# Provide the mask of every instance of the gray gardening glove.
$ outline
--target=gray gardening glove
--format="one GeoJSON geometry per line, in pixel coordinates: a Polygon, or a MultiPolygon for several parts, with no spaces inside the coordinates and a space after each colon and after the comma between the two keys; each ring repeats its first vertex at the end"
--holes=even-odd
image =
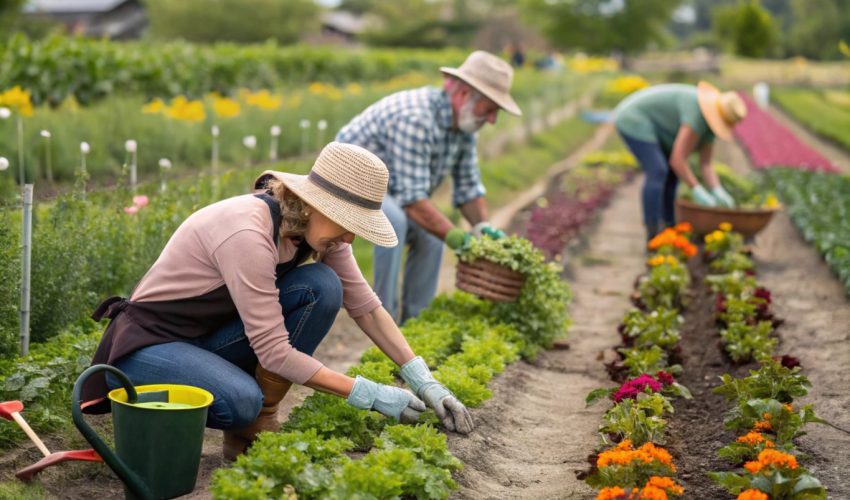
{"type": "Polygon", "coordinates": [[[407,390],[398,387],[376,383],[361,376],[357,376],[351,392],[346,401],[350,405],[359,409],[374,410],[386,416],[394,418],[400,422],[408,424],[417,422],[421,413],[428,409],[423,402],[407,390]]]}
{"type": "Polygon", "coordinates": [[[712,195],[715,199],[720,207],[729,208],[735,208],[735,202],[731,195],[726,191],[722,185],[719,184],[713,188],[711,192],[712,195]]]}
{"type": "Polygon", "coordinates": [[[694,202],[699,205],[711,207],[715,207],[717,205],[717,201],[702,185],[698,184],[692,189],[692,194],[694,202]]]}
{"type": "Polygon", "coordinates": [[[401,366],[401,376],[410,387],[429,407],[433,408],[436,414],[446,428],[451,431],[467,434],[473,430],[474,426],[470,413],[464,405],[447,389],[434,378],[423,359],[418,356],[401,366]]]}

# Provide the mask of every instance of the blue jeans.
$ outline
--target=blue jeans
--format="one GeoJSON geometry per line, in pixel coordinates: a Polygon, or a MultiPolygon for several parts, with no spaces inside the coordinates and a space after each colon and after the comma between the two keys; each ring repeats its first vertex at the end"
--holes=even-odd
{"type": "MultiPolygon", "coordinates": [[[[200,387],[212,393],[215,399],[208,412],[207,427],[221,429],[242,428],[255,420],[262,406],[263,395],[253,376],[257,358],[246,337],[242,321],[238,319],[211,334],[200,338],[145,347],[122,358],[115,363],[116,367],[126,373],[134,385],[161,384],[180,384],[200,387]]],[[[301,266],[287,273],[276,281],[285,324],[289,335],[289,341],[297,350],[311,355],[329,331],[342,304],[342,288],[339,278],[331,268],[320,263],[301,266]]],[[[110,389],[121,386],[116,380],[108,374],[107,381],[110,389]]]]}
{"type": "Polygon", "coordinates": [[[642,192],[642,202],[644,223],[647,229],[648,236],[652,237],[664,227],[675,225],[675,202],[678,179],[669,164],[668,156],[658,143],[649,142],[636,139],[620,132],[622,138],[641,166],[645,174],[645,180],[642,192]]]}
{"type": "Polygon", "coordinates": [[[433,235],[408,218],[403,208],[387,194],[383,201],[382,209],[393,227],[400,244],[393,248],[375,247],[374,254],[374,290],[391,316],[401,323],[418,315],[420,311],[428,306],[436,293],[441,259],[443,251],[443,241],[433,235]],[[409,247],[406,258],[401,300],[399,305],[398,283],[404,248],[409,247]]]}

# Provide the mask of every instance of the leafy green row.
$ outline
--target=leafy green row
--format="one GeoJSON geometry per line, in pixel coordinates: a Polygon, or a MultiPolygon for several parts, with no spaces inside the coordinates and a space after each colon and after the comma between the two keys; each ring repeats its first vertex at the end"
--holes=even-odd
{"type": "Polygon", "coordinates": [[[753,274],[754,266],[740,234],[733,231],[731,225],[724,224],[722,228],[715,231],[706,236],[705,250],[711,261],[709,266],[714,274],[705,278],[712,291],[717,294],[715,314],[718,321],[723,327],[720,334],[726,352],[735,363],[743,363],[752,360],[761,360],[771,356],[777,343],[774,333],[773,317],[770,311],[771,296],[769,291],[759,286],[753,274]]]}
{"type": "Polygon", "coordinates": [[[850,226],[846,223],[850,217],[850,176],[829,174],[796,169],[768,169],[765,174],[785,205],[788,213],[806,240],[814,245],[850,293],[850,226]]]}
{"type": "Polygon", "coordinates": [[[305,46],[283,47],[273,43],[258,45],[219,44],[208,45],[179,42],[155,43],[121,43],[99,40],[54,36],[38,41],[31,41],[19,33],[0,45],[0,90],[18,85],[32,91],[36,103],[58,104],[71,94],[84,105],[111,94],[133,92],[149,97],[172,97],[178,95],[201,96],[210,90],[228,94],[240,87],[269,88],[320,81],[341,83],[385,80],[411,71],[436,70],[442,65],[461,64],[466,54],[459,50],[409,50],[405,49],[354,51],[305,46]]]}
{"type": "Polygon", "coordinates": [[[826,498],[826,492],[820,482],[798,463],[793,440],[804,434],[802,428],[808,423],[824,421],[816,416],[810,404],[794,407],[795,399],[805,396],[811,385],[793,358],[785,357],[780,360],[770,358],[777,340],[771,336],[774,327],[769,309],[771,298],[768,291],[758,286],[753,275],[755,267],[744,245],[740,234],[733,232],[730,226],[725,225],[706,237],[706,251],[711,261],[711,269],[722,274],[707,278],[713,291],[719,293],[715,314],[724,327],[720,334],[727,352],[736,363],[755,358],[761,366],[749,372],[749,376],[736,378],[724,373],[721,385],[714,389],[715,393],[723,395],[728,402],[734,404],[725,417],[725,428],[739,432],[739,437],[719,450],[717,454],[739,468],[732,472],[709,472],[709,477],[737,498],[769,498],[773,500],[814,500],[826,498]]]}
{"type": "MultiPolygon", "coordinates": [[[[450,474],[462,465],[448,453],[444,436],[437,431],[438,420],[430,411],[415,428],[395,425],[376,413],[353,409],[338,397],[317,393],[308,397],[302,405],[294,409],[279,433],[263,436],[231,467],[215,472],[212,489],[215,498],[244,499],[277,497],[293,492],[301,498],[445,498],[455,486],[450,474]],[[366,453],[356,461],[345,453],[366,453]]],[[[526,275],[527,279],[516,304],[494,304],[461,292],[438,297],[419,317],[407,323],[402,330],[415,352],[423,357],[434,372],[434,376],[448,387],[466,406],[475,407],[492,396],[486,384],[522,353],[530,357],[564,333],[567,325],[566,302],[569,298],[568,286],[560,278],[558,267],[543,263],[543,257],[525,239],[511,237],[498,240],[487,238],[476,240],[459,256],[464,261],[485,256],[526,275]]],[[[398,367],[375,348],[366,351],[358,365],[349,370],[350,375],[360,374],[384,383],[395,383],[398,367]]]]}

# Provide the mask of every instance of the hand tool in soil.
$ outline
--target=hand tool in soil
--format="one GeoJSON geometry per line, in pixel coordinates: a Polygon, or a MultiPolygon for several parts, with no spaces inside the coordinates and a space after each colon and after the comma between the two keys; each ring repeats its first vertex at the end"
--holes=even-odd
{"type": "Polygon", "coordinates": [[[16,477],[23,481],[29,481],[39,472],[49,466],[67,461],[101,461],[101,459],[93,449],[55,452],[51,453],[43,442],[28,424],[20,413],[24,408],[22,401],[7,401],[0,403],[0,417],[16,422],[44,456],[40,461],[17,472],[16,477]]]}
{"type": "Polygon", "coordinates": [[[125,497],[129,499],[166,499],[188,494],[194,489],[199,467],[208,407],[214,402],[212,394],[200,388],[185,385],[161,384],[134,387],[127,376],[116,368],[106,365],[94,365],[83,372],[75,383],[73,391],[72,416],[75,426],[125,485],[125,497]],[[107,371],[117,378],[122,387],[109,392],[113,421],[115,451],[109,448],[83,418],[81,392],[85,382],[92,374],[107,371]]]}

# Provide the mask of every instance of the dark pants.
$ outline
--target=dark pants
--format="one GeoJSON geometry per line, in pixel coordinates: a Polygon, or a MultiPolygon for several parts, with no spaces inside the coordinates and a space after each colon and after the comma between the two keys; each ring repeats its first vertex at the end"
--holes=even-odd
{"type": "Polygon", "coordinates": [[[642,192],[642,203],[644,223],[649,237],[655,235],[663,228],[675,225],[675,203],[678,179],[667,161],[669,156],[658,143],[649,142],[636,139],[620,132],[622,138],[641,166],[645,174],[645,180],[642,192]]]}
{"type": "MultiPolygon", "coordinates": [[[[207,427],[222,429],[240,428],[252,423],[262,407],[263,395],[254,378],[257,358],[246,337],[242,321],[238,319],[211,334],[197,339],[156,345],[143,348],[119,360],[115,366],[127,374],[134,385],[161,384],[179,384],[197,386],[211,392],[215,399],[209,410],[207,427]]],[[[335,272],[325,264],[317,263],[297,267],[276,281],[285,324],[291,345],[303,353],[312,354],[328,332],[342,304],[342,289],[340,281],[335,272]]],[[[107,379],[110,389],[121,386],[109,375],[107,379]]]]}

